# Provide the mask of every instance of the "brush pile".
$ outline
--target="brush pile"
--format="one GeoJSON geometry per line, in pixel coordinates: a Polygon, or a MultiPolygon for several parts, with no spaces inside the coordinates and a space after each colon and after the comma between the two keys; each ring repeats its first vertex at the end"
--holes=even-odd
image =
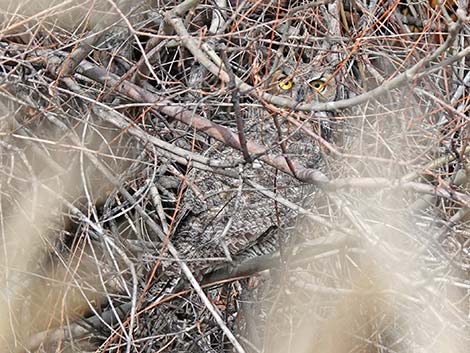
{"type": "Polygon", "coordinates": [[[468,352],[470,324],[470,126],[470,17],[468,1],[316,0],[163,0],[133,1],[41,0],[32,2],[0,0],[0,236],[0,336],[4,352],[383,352],[468,352]],[[319,93],[299,101],[289,91],[304,67],[312,66],[323,75],[311,85],[319,93]],[[287,66],[297,68],[285,75],[287,66]]]}

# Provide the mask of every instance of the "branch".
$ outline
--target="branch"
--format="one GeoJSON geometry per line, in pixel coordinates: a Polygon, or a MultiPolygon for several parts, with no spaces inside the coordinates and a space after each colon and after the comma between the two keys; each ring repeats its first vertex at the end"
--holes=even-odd
{"type": "MultiPolygon", "coordinates": [[[[238,279],[242,277],[247,277],[266,270],[280,266],[282,263],[281,253],[278,251],[274,253],[251,258],[235,265],[231,263],[222,266],[205,275],[201,281],[204,286],[216,284],[224,281],[238,279]]],[[[292,252],[292,257],[288,260],[290,265],[299,265],[312,262],[312,258],[331,251],[354,245],[355,241],[349,236],[342,234],[333,233],[328,236],[320,237],[305,243],[295,246],[292,252]]]]}
{"type": "MultiPolygon", "coordinates": [[[[294,100],[257,91],[255,87],[248,85],[239,78],[235,76],[235,81],[239,88],[241,93],[247,93],[256,98],[261,98],[266,101],[275,105],[295,110],[306,111],[334,111],[352,107],[366,102],[372,99],[388,93],[392,90],[428,75],[434,68],[426,69],[435,60],[452,46],[459,31],[469,19],[462,11],[458,10],[458,21],[449,25],[449,34],[445,42],[436,50],[431,54],[419,61],[409,69],[398,75],[393,79],[370,91],[352,98],[332,102],[308,104],[300,104],[294,100]]],[[[165,21],[171,25],[179,36],[182,43],[193,55],[196,60],[215,76],[220,78],[223,82],[230,82],[230,77],[224,69],[223,62],[210,46],[205,43],[201,43],[189,34],[181,18],[175,12],[171,11],[165,14],[165,21]]],[[[467,48],[440,63],[439,67],[451,64],[470,54],[470,47],[467,48]]]]}

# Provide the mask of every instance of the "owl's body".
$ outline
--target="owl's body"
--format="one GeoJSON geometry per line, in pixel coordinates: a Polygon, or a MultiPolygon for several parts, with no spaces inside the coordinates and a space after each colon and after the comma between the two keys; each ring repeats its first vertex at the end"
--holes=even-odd
{"type": "MultiPolygon", "coordinates": [[[[201,193],[197,196],[188,188],[185,200],[189,205],[189,217],[180,230],[179,234],[186,239],[180,251],[184,258],[200,259],[229,256],[235,261],[273,252],[286,233],[275,229],[288,227],[295,220],[295,212],[276,203],[247,185],[221,176],[210,176],[210,173],[193,169],[190,181],[201,193]],[[201,207],[205,210],[197,212],[201,207]]],[[[270,155],[282,155],[291,160],[295,160],[306,167],[317,168],[320,158],[319,147],[307,133],[280,116],[276,116],[279,122],[278,127],[273,119],[277,113],[269,111],[262,106],[243,109],[244,134],[247,139],[264,146],[270,155]]],[[[330,101],[336,97],[335,80],[329,67],[290,59],[280,60],[281,65],[263,80],[266,93],[289,97],[299,102],[308,103],[330,101]]],[[[298,202],[302,197],[302,185],[287,175],[279,174],[266,165],[260,163],[255,155],[253,165],[245,165],[243,176],[262,184],[263,187],[292,202],[298,202]]],[[[221,159],[222,155],[227,164],[235,165],[244,158],[222,143],[212,143],[208,156],[221,159]]],[[[304,129],[315,129],[318,134],[319,114],[306,119],[303,123],[304,129]]],[[[205,266],[198,262],[190,262],[207,273],[218,264],[213,259],[205,266]]],[[[232,123],[231,111],[211,114],[215,119],[221,119],[229,113],[228,124],[232,123]]]]}

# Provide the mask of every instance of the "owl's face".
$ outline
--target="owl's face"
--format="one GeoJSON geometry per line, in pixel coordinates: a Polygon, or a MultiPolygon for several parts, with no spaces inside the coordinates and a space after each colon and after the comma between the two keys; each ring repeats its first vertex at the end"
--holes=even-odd
{"type": "Polygon", "coordinates": [[[336,92],[335,81],[330,72],[324,70],[311,64],[299,63],[286,63],[283,67],[274,73],[271,82],[270,90],[273,94],[287,96],[299,102],[305,103],[324,102],[335,100],[336,92]]]}

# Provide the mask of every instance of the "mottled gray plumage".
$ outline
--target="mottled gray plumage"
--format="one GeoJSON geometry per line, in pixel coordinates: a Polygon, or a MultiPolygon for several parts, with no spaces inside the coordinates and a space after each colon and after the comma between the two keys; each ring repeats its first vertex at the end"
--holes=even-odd
{"type": "MultiPolygon", "coordinates": [[[[242,170],[243,177],[237,180],[194,169],[190,174],[183,202],[190,211],[187,218],[178,232],[181,253],[195,271],[213,268],[223,260],[244,259],[274,252],[277,248],[285,233],[276,231],[277,227],[284,227],[292,222],[295,214],[244,184],[243,178],[249,178],[280,196],[294,202],[300,201],[301,193],[301,184],[291,177],[280,173],[256,159],[252,164],[246,164],[242,170]]],[[[284,155],[290,159],[300,161],[305,167],[315,167],[319,161],[319,148],[313,140],[297,127],[293,126],[279,115],[280,131],[276,127],[270,112],[261,107],[243,108],[244,118],[244,132],[247,139],[266,146],[272,155],[284,155]],[[286,149],[280,148],[280,139],[284,141],[286,149]]],[[[269,93],[291,97],[299,101],[310,102],[332,100],[336,97],[335,81],[328,69],[321,71],[319,66],[289,60],[270,76],[268,87],[269,93]],[[287,90],[284,85],[289,82],[287,90]]],[[[242,155],[221,143],[214,143],[207,156],[235,165],[243,160],[242,155]]],[[[307,129],[313,129],[319,122],[317,118],[303,123],[307,129]]]]}
{"type": "Polygon", "coordinates": [[[322,67],[317,64],[304,63],[301,61],[286,60],[281,66],[273,75],[271,82],[271,92],[277,95],[288,96],[299,102],[306,103],[331,101],[335,99],[336,93],[335,80],[331,72],[328,67],[322,67]]]}

